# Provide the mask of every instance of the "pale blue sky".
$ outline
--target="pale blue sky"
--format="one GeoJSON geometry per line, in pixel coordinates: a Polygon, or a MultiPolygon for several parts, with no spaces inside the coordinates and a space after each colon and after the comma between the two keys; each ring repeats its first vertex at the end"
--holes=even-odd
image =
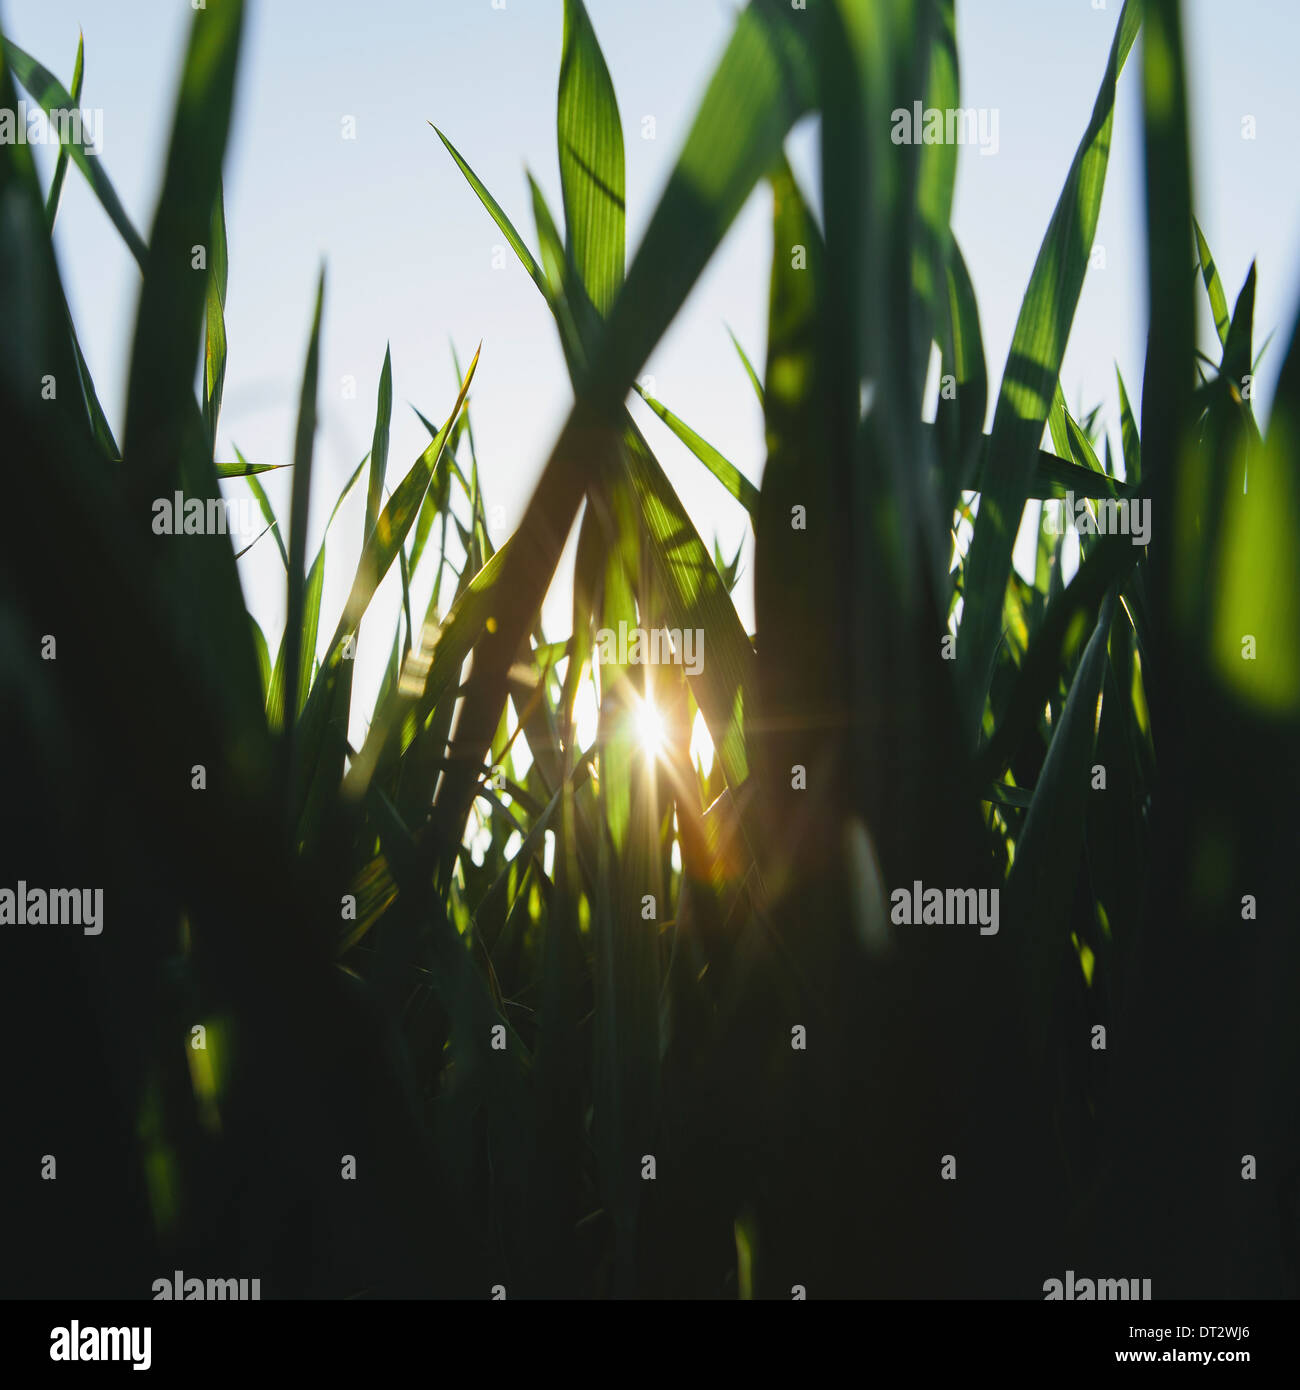
{"type": "MultiPolygon", "coordinates": [[[[518,266],[493,271],[491,250],[503,240],[426,123],[442,126],[535,246],[525,165],[560,212],[554,125],[563,0],[384,0],[251,0],[226,178],[230,268],[227,375],[219,454],[287,461],[317,267],[328,266],[312,547],[340,485],[368,448],[384,343],[393,343],[395,406],[388,481],[394,486],[427,439],[406,402],[440,421],[455,397],[449,337],[466,362],[481,338],[484,352],[472,398],[487,503],[505,509],[492,534],[498,543],[513,529],[569,405],[568,382],[546,306],[518,266]],[[341,139],[342,116],[356,117],[357,140],[341,139]],[[341,379],[356,377],[357,399],[342,400],[341,379]]],[[[960,155],[954,222],[977,290],[990,377],[998,382],[1032,263],[1097,91],[1120,6],[1115,0],[957,0],[963,105],[999,108],[999,151],[989,158],[968,147],[960,155]]],[[[1259,259],[1256,342],[1278,330],[1261,370],[1265,411],[1300,291],[1300,163],[1295,156],[1294,56],[1300,51],[1300,6],[1286,0],[1192,0],[1185,4],[1194,127],[1196,207],[1233,302],[1253,256],[1259,259]],[[1257,139],[1241,139],[1244,115],[1256,117],[1257,139]]],[[[69,83],[79,24],[86,31],[85,107],[103,108],[103,162],[135,224],[147,238],[160,180],[181,53],[192,14],[188,0],[0,0],[0,17],[14,39],[69,83]]],[[[657,395],[757,481],[763,464],[761,416],[723,327],[730,323],[757,363],[763,362],[770,242],[768,197],[758,192],[649,364],[657,395]]],[[[731,26],[734,6],[710,0],[586,0],[618,91],[627,147],[629,246],[635,249],[731,26]],[[655,116],[656,140],[641,139],[643,116],[655,116]]],[[[1062,376],[1071,406],[1101,404],[1117,441],[1113,363],[1119,361],[1136,406],[1146,337],[1138,52],[1121,79],[1111,163],[1097,237],[1108,263],[1088,273],[1062,376]]],[[[136,268],[74,168],[68,176],[55,239],[84,351],[119,439],[129,340],[139,286],[136,268]]],[[[716,531],[729,554],[746,531],[741,510],[638,402],[647,433],[707,542],[716,531]]],[[[274,647],[283,613],[283,571],[267,537],[242,564],[246,592],[274,647]]],[[[332,630],[359,550],[360,494],[334,525],[322,628],[332,630]]],[[[813,184],[816,127],[806,122],[790,140],[796,171],[813,184]]],[[[547,611],[553,636],[568,632],[568,596],[554,592],[547,611]]],[[[268,490],[287,519],[288,474],[274,477],[268,490]]],[[[737,606],[752,623],[748,550],[737,606]]],[[[379,601],[391,614],[399,594],[389,581],[379,601]]]]}

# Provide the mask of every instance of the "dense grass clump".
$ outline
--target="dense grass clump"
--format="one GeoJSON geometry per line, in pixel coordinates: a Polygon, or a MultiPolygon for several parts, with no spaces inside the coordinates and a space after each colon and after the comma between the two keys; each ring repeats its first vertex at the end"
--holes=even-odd
{"type": "MultiPolygon", "coordinates": [[[[470,417],[476,355],[409,469],[389,477],[392,363],[380,368],[373,446],[347,487],[366,481],[364,535],[328,543],[359,554],[344,612],[321,615],[326,547],[307,555],[324,277],[306,351],[288,518],[276,519],[252,463],[215,456],[226,359],[222,167],[243,23],[240,0],[211,0],[194,17],[158,211],[147,239],[133,229],[99,161],[70,144],[43,194],[26,146],[0,143],[0,420],[7,462],[0,684],[7,738],[2,882],[102,888],[103,934],[8,928],[9,1138],[22,1196],[8,1266],[22,1294],[143,1296],[171,1270],[260,1279],[263,1296],[772,1296],[1036,1296],[1067,1267],[1152,1279],[1157,1297],[1283,1295],[1300,1288],[1300,1032],[1287,996],[1300,964],[1291,882],[1300,727],[1300,347],[1291,331],[1266,432],[1252,409],[1254,269],[1232,309],[1193,216],[1179,4],[1129,0],[1024,299],[992,417],[976,295],[949,225],[957,145],[894,144],[890,111],[960,106],[952,0],[753,0],[742,12],[639,250],[625,267],[623,122],[582,0],[566,0],[557,122],[563,209],[533,188],[533,250],[473,172],[473,128],[437,134],[554,313],[574,401],[516,533],[494,551],[470,417]],[[736,566],[707,548],[626,406],[637,375],[755,186],[771,189],[774,237],[767,360],[753,374],[768,445],[759,488],[659,401],[648,404],[747,511],[756,537],[754,635],[733,606],[736,566]],[[1115,97],[1141,23],[1151,328],[1138,416],[1074,419],[1057,380],[1103,195],[1115,97]],[[82,359],[50,240],[68,160],[77,163],[140,265],[142,283],[120,445],[82,359]],[[231,535],[158,532],[155,499],[231,497],[251,488],[285,564],[288,618],[275,651],[246,609],[231,535]],[[1032,583],[1011,565],[1022,516],[1068,496],[1081,559],[1065,573],[1066,537],[1041,528],[1032,583]],[[782,156],[787,132],[808,112],[821,121],[820,220],[782,156]],[[578,528],[571,631],[546,634],[539,617],[561,550],[578,528]],[[624,629],[698,635],[698,660],[645,661],[602,635],[624,629]],[[388,671],[358,747],[351,744],[354,661],[378,647],[388,671]],[[1195,353],[1196,266],[1220,331],[1217,363],[1195,353]],[[394,565],[406,600],[393,633],[366,612],[394,565]],[[921,409],[932,342],[945,384],[933,421],[921,409]],[[965,924],[910,920],[930,888],[965,924]],[[595,741],[579,746],[584,690],[599,704],[595,741]],[[698,717],[715,750],[708,767],[689,752],[698,717]],[[425,612],[409,599],[417,574],[433,591],[425,612]]],[[[5,40],[0,104],[76,105],[48,70],[5,40]]]]}

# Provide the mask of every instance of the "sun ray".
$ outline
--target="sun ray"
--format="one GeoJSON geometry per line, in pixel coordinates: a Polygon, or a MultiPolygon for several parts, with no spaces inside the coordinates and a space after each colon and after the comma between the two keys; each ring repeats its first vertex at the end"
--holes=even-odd
{"type": "Polygon", "coordinates": [[[638,740],[648,762],[654,762],[666,749],[667,729],[664,717],[650,698],[642,698],[638,700],[635,714],[638,740]]]}

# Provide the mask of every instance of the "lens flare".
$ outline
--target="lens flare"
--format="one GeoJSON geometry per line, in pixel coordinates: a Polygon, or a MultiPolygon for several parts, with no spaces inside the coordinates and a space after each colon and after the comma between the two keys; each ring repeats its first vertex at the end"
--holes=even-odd
{"type": "Polygon", "coordinates": [[[663,751],[666,745],[666,725],[663,717],[652,701],[646,699],[639,702],[636,714],[637,737],[647,761],[654,761],[663,751]]]}

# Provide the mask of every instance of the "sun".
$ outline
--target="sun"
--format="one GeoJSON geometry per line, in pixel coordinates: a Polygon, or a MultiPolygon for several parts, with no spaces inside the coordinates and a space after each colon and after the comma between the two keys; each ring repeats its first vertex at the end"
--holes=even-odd
{"type": "Polygon", "coordinates": [[[643,699],[638,702],[636,714],[637,737],[647,761],[653,762],[663,751],[666,745],[667,729],[663,716],[651,700],[643,699]]]}

